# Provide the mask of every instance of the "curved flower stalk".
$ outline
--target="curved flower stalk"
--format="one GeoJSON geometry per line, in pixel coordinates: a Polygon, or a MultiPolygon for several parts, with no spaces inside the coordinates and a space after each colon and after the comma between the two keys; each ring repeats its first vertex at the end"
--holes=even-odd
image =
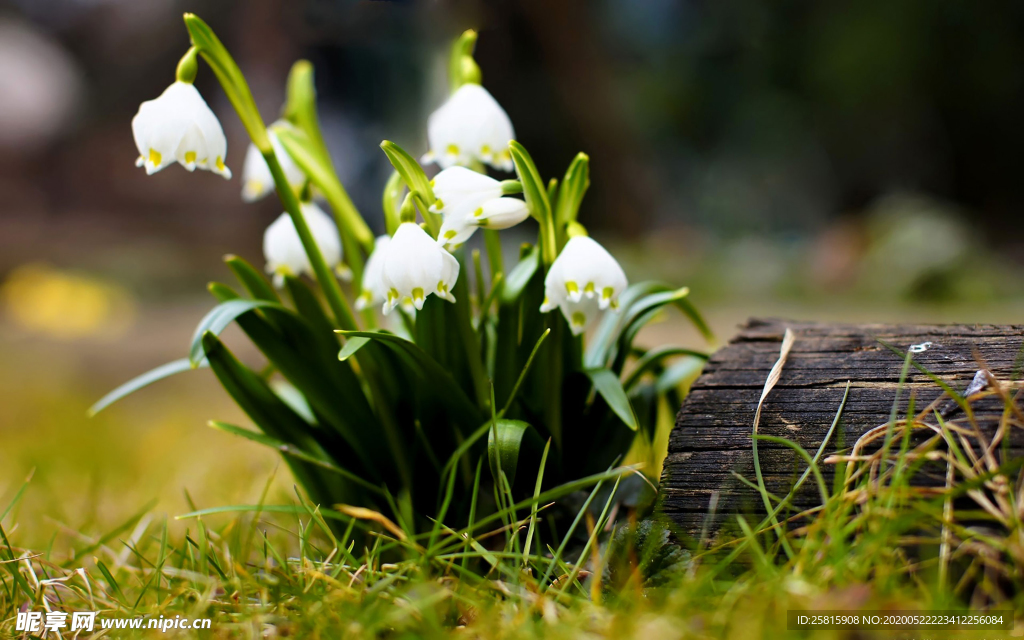
{"type": "Polygon", "coordinates": [[[434,294],[450,302],[456,302],[451,290],[458,279],[460,267],[458,261],[414,222],[403,222],[396,231],[384,254],[384,262],[381,279],[387,290],[383,313],[388,314],[399,304],[411,303],[418,310],[422,309],[426,296],[434,294]]]}
{"type": "MultiPolygon", "coordinates": [[[[477,228],[507,229],[525,220],[530,214],[525,202],[516,198],[502,197],[507,192],[503,183],[488,176],[463,167],[451,167],[439,173],[430,184],[437,199],[430,208],[431,212],[443,214],[444,220],[438,235],[438,243],[452,246],[464,243],[471,237],[477,228]]],[[[507,181],[512,183],[509,189],[522,189],[516,181],[507,181]]]]}
{"type": "Polygon", "coordinates": [[[360,311],[382,303],[386,300],[388,290],[383,281],[383,271],[386,252],[392,238],[385,234],[376,238],[374,249],[366,263],[361,282],[361,292],[355,302],[355,309],[360,311]]]}
{"type": "MultiPolygon", "coordinates": [[[[315,278],[315,273],[291,217],[286,213],[282,213],[265,231],[263,245],[267,273],[273,274],[275,287],[284,286],[284,276],[305,274],[315,278]]],[[[330,216],[314,203],[308,202],[300,205],[302,215],[325,261],[340,277],[345,278],[347,271],[342,262],[342,250],[338,230],[330,216]]]]}
{"type": "Polygon", "coordinates": [[[575,236],[569,240],[545,277],[545,298],[540,310],[545,313],[559,307],[569,324],[573,334],[578,335],[586,330],[603,309],[618,310],[618,295],[625,289],[628,283],[625,274],[615,258],[597,242],[586,236],[575,236]]]}
{"type": "Polygon", "coordinates": [[[423,163],[436,162],[443,168],[459,165],[466,166],[478,161],[504,171],[512,171],[513,164],[507,143],[515,137],[511,121],[504,110],[485,88],[475,83],[467,83],[459,87],[444,104],[431,115],[428,121],[428,138],[430,149],[422,158],[423,163]]]}
{"type": "Polygon", "coordinates": [[[190,172],[197,168],[211,171],[229,179],[232,173],[225,163],[227,144],[223,130],[218,120],[193,84],[179,79],[172,84],[157,98],[142,103],[132,122],[133,136],[140,155],[135,166],[144,167],[150,176],[176,161],[190,172]]]}
{"type": "MultiPolygon", "coordinates": [[[[275,188],[274,179],[266,160],[255,144],[250,143],[244,160],[242,172],[242,199],[246,202],[254,202],[273,192],[275,188]]],[[[301,191],[307,179],[305,174],[286,151],[279,139],[276,130],[293,128],[291,124],[283,120],[279,120],[268,126],[268,136],[289,185],[297,192],[301,191]]]]}

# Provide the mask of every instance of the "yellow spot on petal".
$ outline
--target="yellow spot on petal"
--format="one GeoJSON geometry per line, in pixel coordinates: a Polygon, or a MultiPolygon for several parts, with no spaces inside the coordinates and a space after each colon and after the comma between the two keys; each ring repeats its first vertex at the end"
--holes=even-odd
{"type": "Polygon", "coordinates": [[[490,146],[491,145],[483,144],[480,151],[482,156],[487,156],[491,155],[492,151],[492,150],[490,146]]]}
{"type": "Polygon", "coordinates": [[[595,286],[593,282],[588,282],[584,289],[584,293],[589,294],[594,294],[596,291],[595,286]]]}
{"type": "Polygon", "coordinates": [[[444,209],[444,203],[442,199],[438,198],[435,202],[433,206],[435,209],[439,211],[444,209]]]}
{"type": "Polygon", "coordinates": [[[219,155],[216,159],[215,164],[217,170],[221,171],[225,171],[226,167],[222,159],[219,155]]]}
{"type": "Polygon", "coordinates": [[[412,296],[413,300],[423,300],[425,296],[424,297],[424,292],[422,288],[417,287],[412,290],[412,296]]]}
{"type": "Polygon", "coordinates": [[[610,299],[614,294],[614,289],[611,287],[605,287],[602,291],[602,299],[610,299]]]}
{"type": "Polygon", "coordinates": [[[443,281],[439,281],[437,286],[437,290],[438,292],[443,294],[448,292],[447,291],[448,287],[447,286],[443,281]]]}
{"type": "Polygon", "coordinates": [[[577,312],[572,313],[571,321],[572,325],[578,327],[583,327],[586,323],[586,319],[585,315],[581,312],[577,312]]]}
{"type": "MultiPolygon", "coordinates": [[[[431,179],[428,183],[431,188],[434,188],[435,186],[435,179],[431,179]]],[[[437,201],[440,202],[440,200],[437,201]]]]}
{"type": "Polygon", "coordinates": [[[482,207],[478,207],[473,213],[474,217],[480,218],[479,217],[483,215],[483,211],[482,207]]]}
{"type": "Polygon", "coordinates": [[[159,152],[152,148],[150,148],[149,153],[149,161],[152,165],[156,166],[160,165],[162,160],[162,156],[159,152]]]}
{"type": "Polygon", "coordinates": [[[458,145],[454,144],[449,144],[446,149],[446,153],[452,155],[459,155],[459,149],[458,145]]]}
{"type": "Polygon", "coordinates": [[[445,232],[444,237],[446,240],[450,240],[456,236],[457,232],[454,230],[449,230],[445,232]]]}
{"type": "Polygon", "coordinates": [[[576,282],[572,281],[567,281],[565,286],[568,293],[570,294],[579,293],[579,288],[576,282]]]}
{"type": "Polygon", "coordinates": [[[188,151],[185,155],[185,163],[188,164],[195,163],[197,155],[195,151],[188,151]]]}

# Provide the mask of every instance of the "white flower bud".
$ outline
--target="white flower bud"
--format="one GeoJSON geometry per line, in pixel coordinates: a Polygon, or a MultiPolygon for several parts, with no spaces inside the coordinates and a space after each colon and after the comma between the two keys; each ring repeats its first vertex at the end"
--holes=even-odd
{"type": "Polygon", "coordinates": [[[397,305],[411,302],[417,310],[421,309],[427,296],[433,293],[450,302],[456,302],[451,290],[458,278],[460,266],[457,260],[445,250],[418,225],[410,222],[400,224],[385,252],[382,280],[387,290],[387,298],[382,310],[386,315],[397,305]]]}
{"type": "Polygon", "coordinates": [[[559,307],[575,335],[584,332],[597,316],[599,311],[607,309],[617,310],[619,294],[625,289],[628,283],[625,274],[615,259],[597,242],[586,236],[577,236],[570,239],[551,267],[545,279],[545,299],[540,310],[545,313],[559,307]]]}
{"type": "Polygon", "coordinates": [[[188,82],[176,81],[165,90],[158,98],[142,103],[132,122],[133,136],[140,155],[135,166],[145,167],[147,174],[152,174],[176,161],[191,172],[197,167],[231,178],[231,172],[225,165],[227,142],[220,123],[194,86],[188,82]]]}
{"type": "Polygon", "coordinates": [[[513,164],[507,143],[515,137],[514,130],[507,114],[486,89],[479,84],[469,83],[459,87],[445,103],[431,115],[428,121],[428,137],[430,150],[422,159],[423,163],[436,162],[443,168],[459,165],[468,165],[476,160],[505,171],[512,171],[513,164]]]}
{"type": "MultiPolygon", "coordinates": [[[[296,276],[303,273],[316,277],[297,231],[289,214],[283,213],[265,230],[263,248],[266,261],[266,271],[274,275],[275,286],[282,287],[285,274],[296,276]]],[[[304,219],[326,263],[341,275],[345,270],[342,264],[342,248],[337,227],[331,217],[315,204],[310,202],[301,204],[300,209],[304,219]]]]}
{"type": "MultiPolygon", "coordinates": [[[[253,202],[264,197],[275,190],[274,179],[262,154],[254,144],[250,143],[246,153],[242,171],[242,199],[246,202],[253,202]]],[[[268,137],[285,176],[290,186],[297,192],[303,187],[306,180],[306,176],[285,150],[276,133],[276,129],[292,127],[287,121],[281,120],[275,122],[268,127],[268,137]]]]}

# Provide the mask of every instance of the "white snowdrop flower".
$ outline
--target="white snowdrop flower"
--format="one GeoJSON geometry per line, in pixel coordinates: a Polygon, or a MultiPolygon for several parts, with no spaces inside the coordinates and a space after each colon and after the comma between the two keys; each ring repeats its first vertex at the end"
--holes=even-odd
{"type": "Polygon", "coordinates": [[[447,245],[458,245],[467,241],[478,227],[497,229],[506,229],[525,220],[529,215],[525,202],[515,198],[502,197],[503,192],[501,183],[493,178],[466,168],[455,166],[441,171],[432,182],[432,188],[437,199],[429,209],[433,212],[443,214],[444,220],[438,235],[438,242],[447,245]]]}
{"type": "Polygon", "coordinates": [[[454,165],[467,165],[474,161],[479,161],[505,171],[512,171],[513,164],[507,143],[515,137],[511,122],[507,114],[487,90],[478,84],[468,83],[458,88],[444,104],[431,115],[428,121],[428,138],[430,149],[422,159],[423,163],[436,162],[444,169],[454,165]]]}
{"type": "MultiPolygon", "coordinates": [[[[242,171],[242,199],[246,202],[253,202],[262,198],[274,191],[275,186],[272,174],[262,154],[254,144],[250,143],[245,158],[242,171]]],[[[291,128],[291,124],[283,120],[279,120],[268,126],[268,137],[285,176],[290,186],[297,192],[304,186],[306,176],[285,150],[276,133],[276,129],[291,128]]]]}
{"type": "Polygon", "coordinates": [[[545,313],[559,307],[570,326],[575,336],[587,329],[600,311],[610,308],[617,311],[618,296],[628,284],[625,274],[615,259],[597,242],[586,236],[578,236],[570,239],[551,267],[545,279],[545,299],[540,310],[545,313]]]}
{"type": "MultiPolygon", "coordinates": [[[[293,222],[288,213],[283,213],[265,230],[263,246],[267,273],[273,274],[275,286],[282,286],[286,275],[296,276],[304,273],[315,278],[314,272],[293,222]]],[[[332,218],[313,202],[300,204],[300,209],[306,223],[327,265],[333,268],[343,278],[346,270],[342,262],[342,248],[338,230],[332,218]]]]}
{"type": "Polygon", "coordinates": [[[231,172],[224,163],[226,155],[227,143],[223,130],[218,120],[192,83],[177,81],[171,85],[156,99],[143,102],[132,121],[133,136],[140,155],[135,166],[145,167],[147,174],[152,174],[176,161],[191,172],[197,167],[222,175],[226,179],[231,177],[231,172]]]}
{"type": "Polygon", "coordinates": [[[386,252],[392,238],[385,234],[376,238],[374,248],[365,265],[362,278],[362,290],[355,302],[355,308],[360,311],[383,302],[387,299],[387,288],[384,284],[382,277],[386,252]]]}
{"type": "Polygon", "coordinates": [[[458,278],[460,267],[459,262],[417,224],[412,222],[405,222],[398,227],[384,255],[382,281],[387,290],[383,313],[388,314],[397,305],[411,302],[417,310],[421,310],[427,295],[433,293],[450,302],[456,302],[451,290],[458,278]]]}

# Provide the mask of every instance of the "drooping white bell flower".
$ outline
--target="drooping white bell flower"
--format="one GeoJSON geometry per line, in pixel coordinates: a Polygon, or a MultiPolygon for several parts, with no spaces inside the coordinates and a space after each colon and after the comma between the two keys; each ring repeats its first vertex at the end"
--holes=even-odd
{"type": "Polygon", "coordinates": [[[194,86],[189,82],[176,81],[157,98],[142,103],[132,122],[133,136],[140,155],[135,166],[145,167],[147,174],[152,174],[176,161],[188,170],[193,171],[196,167],[211,171],[229,179],[232,173],[225,165],[227,142],[220,123],[194,86]]]}
{"type": "Polygon", "coordinates": [[[432,188],[437,199],[429,209],[433,212],[443,214],[444,220],[438,236],[438,242],[447,245],[457,245],[466,242],[478,227],[497,229],[506,229],[525,220],[529,215],[525,202],[519,199],[503,197],[501,182],[478,172],[462,167],[455,166],[441,171],[432,182],[432,188]]]}
{"type": "Polygon", "coordinates": [[[545,299],[540,310],[545,313],[559,307],[568,322],[574,335],[584,332],[598,315],[598,311],[608,309],[617,310],[619,294],[626,288],[628,281],[618,262],[597,242],[586,236],[577,236],[569,240],[551,267],[545,279],[545,299]]]}
{"type": "MultiPolygon", "coordinates": [[[[291,217],[287,213],[283,213],[265,231],[263,245],[267,273],[273,274],[275,287],[283,286],[285,275],[297,276],[303,273],[315,277],[313,269],[291,217]]],[[[339,276],[344,277],[347,270],[342,263],[342,247],[337,227],[331,217],[315,204],[310,202],[300,204],[300,210],[325,261],[339,276]]]]}
{"type": "Polygon", "coordinates": [[[422,158],[423,163],[436,162],[444,169],[454,165],[467,165],[474,161],[482,162],[501,170],[512,171],[513,164],[507,143],[515,137],[511,122],[507,114],[487,90],[478,84],[468,83],[458,88],[445,103],[432,114],[428,121],[428,138],[430,149],[422,158]]]}
{"type": "MultiPolygon", "coordinates": [[[[242,199],[246,202],[253,202],[262,198],[274,191],[275,186],[272,174],[262,154],[254,144],[250,143],[246,153],[242,171],[242,199]]],[[[276,129],[292,127],[291,123],[279,119],[268,127],[268,136],[286,179],[293,190],[298,191],[304,186],[306,176],[285,150],[276,133],[276,129]]]]}
{"type": "Polygon", "coordinates": [[[365,265],[362,278],[362,289],[355,303],[356,310],[362,310],[383,302],[387,299],[388,288],[384,284],[382,277],[386,253],[391,241],[391,237],[385,234],[376,238],[374,248],[365,265]]]}
{"type": "Polygon", "coordinates": [[[398,227],[385,253],[382,281],[388,291],[382,312],[387,315],[395,306],[411,302],[417,310],[421,309],[427,296],[433,293],[450,302],[456,302],[451,290],[458,278],[460,267],[459,262],[417,224],[412,222],[405,222],[398,227]]]}

